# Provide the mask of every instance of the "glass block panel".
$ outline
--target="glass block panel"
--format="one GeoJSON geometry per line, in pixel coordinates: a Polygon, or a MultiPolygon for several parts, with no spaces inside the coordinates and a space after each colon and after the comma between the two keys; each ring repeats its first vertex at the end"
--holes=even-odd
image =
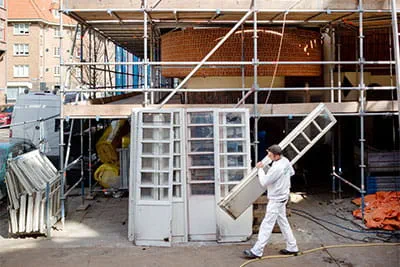
{"type": "Polygon", "coordinates": [[[214,155],[212,154],[210,155],[196,155],[190,156],[191,160],[191,166],[214,166],[214,155]]]}
{"type": "Polygon", "coordinates": [[[143,113],[143,123],[146,124],[158,125],[163,124],[169,124],[171,121],[171,114],[167,113],[143,113]]]}
{"type": "Polygon", "coordinates": [[[213,183],[209,183],[211,184],[191,184],[191,194],[194,195],[214,195],[215,193],[215,187],[213,183]]]}
{"type": "Polygon", "coordinates": [[[143,131],[142,139],[149,140],[147,139],[154,140],[168,140],[170,137],[170,129],[166,128],[144,128],[143,131]]]}
{"type": "Polygon", "coordinates": [[[220,173],[221,182],[228,182],[239,181],[243,179],[246,173],[246,170],[222,170],[220,173]]]}
{"type": "Polygon", "coordinates": [[[214,145],[213,141],[209,140],[204,140],[206,141],[190,141],[189,145],[190,147],[190,152],[213,152],[214,150],[214,145]]]}
{"type": "Polygon", "coordinates": [[[190,170],[190,176],[191,180],[195,180],[210,181],[214,181],[215,179],[214,169],[193,169],[195,170],[190,170]]]}
{"type": "Polygon", "coordinates": [[[190,113],[189,116],[189,123],[192,124],[212,124],[213,122],[213,113],[211,112],[197,112],[195,113],[190,113]]]}
{"type": "Polygon", "coordinates": [[[211,126],[195,126],[190,127],[190,138],[213,138],[213,127],[211,126]]]}

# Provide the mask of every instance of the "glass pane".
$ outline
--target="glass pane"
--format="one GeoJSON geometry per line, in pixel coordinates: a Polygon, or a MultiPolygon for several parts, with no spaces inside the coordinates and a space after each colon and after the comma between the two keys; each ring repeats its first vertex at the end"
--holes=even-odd
{"type": "Polygon", "coordinates": [[[323,113],[315,119],[315,120],[320,127],[322,129],[326,128],[331,121],[331,120],[326,112],[323,113]]]}
{"type": "Polygon", "coordinates": [[[181,198],[182,196],[182,190],[180,185],[174,185],[173,188],[173,197],[177,198],[181,198]]]}
{"type": "Polygon", "coordinates": [[[160,124],[167,124],[171,122],[171,114],[167,113],[143,113],[143,123],[151,124],[155,125],[160,124]]]}
{"type": "Polygon", "coordinates": [[[181,182],[181,172],[180,170],[178,171],[173,171],[173,182],[181,182]]]}
{"type": "Polygon", "coordinates": [[[226,129],[226,138],[243,138],[244,136],[244,128],[242,127],[229,127],[227,128],[226,129]]]}
{"type": "Polygon", "coordinates": [[[221,182],[226,182],[239,181],[243,179],[246,173],[246,170],[222,170],[220,174],[221,176],[221,182]]]}
{"type": "Polygon", "coordinates": [[[175,141],[174,144],[174,153],[181,153],[180,141],[175,141]]]}
{"type": "Polygon", "coordinates": [[[221,167],[243,167],[244,165],[244,156],[242,155],[238,156],[234,155],[230,155],[226,156],[222,156],[220,161],[221,167]]]}
{"type": "Polygon", "coordinates": [[[159,190],[158,188],[159,194],[159,200],[167,201],[168,199],[168,188],[160,188],[159,190]]]}
{"type": "Polygon", "coordinates": [[[179,120],[180,116],[180,113],[179,112],[175,112],[174,115],[174,124],[179,125],[180,125],[180,118],[179,120]]]}
{"type": "Polygon", "coordinates": [[[180,139],[181,138],[180,135],[180,128],[178,127],[174,127],[174,139],[180,139]]]}
{"type": "Polygon", "coordinates": [[[174,156],[174,160],[173,165],[174,168],[180,168],[181,166],[181,162],[180,158],[181,160],[180,156],[174,156]]]}
{"type": "Polygon", "coordinates": [[[213,141],[209,140],[210,141],[190,141],[190,152],[213,152],[214,150],[214,145],[213,141]]]}
{"type": "Polygon", "coordinates": [[[283,150],[283,155],[287,157],[289,161],[290,161],[297,156],[297,152],[289,145],[283,150]]]}
{"type": "Polygon", "coordinates": [[[142,185],[168,185],[169,183],[169,178],[168,173],[142,173],[141,182],[142,185]]]}
{"type": "Polygon", "coordinates": [[[298,150],[301,151],[308,145],[308,142],[307,141],[301,134],[295,138],[292,143],[293,143],[298,150]]]}
{"type": "Polygon", "coordinates": [[[243,141],[224,141],[226,142],[221,142],[221,146],[220,151],[222,153],[237,153],[244,152],[244,150],[243,141]]]}
{"type": "Polygon", "coordinates": [[[214,166],[214,155],[212,154],[210,155],[194,155],[190,157],[191,159],[191,166],[214,166]]]}
{"type": "Polygon", "coordinates": [[[142,153],[144,154],[161,155],[165,154],[169,154],[169,152],[170,144],[164,143],[144,143],[142,146],[142,153]]]}
{"type": "Polygon", "coordinates": [[[317,136],[320,132],[316,127],[315,125],[311,123],[311,124],[306,127],[304,131],[304,133],[308,136],[311,141],[317,136]]]}
{"type": "Polygon", "coordinates": [[[169,158],[142,158],[142,169],[155,170],[168,170],[169,168],[169,158]]]}
{"type": "Polygon", "coordinates": [[[154,189],[152,188],[141,188],[140,193],[141,191],[141,195],[140,199],[145,200],[150,200],[154,199],[154,189]]]}
{"type": "Polygon", "coordinates": [[[215,191],[215,187],[213,183],[209,184],[192,184],[191,187],[191,194],[194,195],[214,195],[215,191]]]}
{"type": "Polygon", "coordinates": [[[154,129],[144,128],[143,131],[142,139],[160,140],[168,140],[170,137],[170,129],[162,128],[154,129]]]}
{"type": "Polygon", "coordinates": [[[193,113],[189,114],[190,118],[190,124],[209,124],[213,123],[213,114],[210,112],[199,112],[197,113],[193,113]]]}
{"type": "Polygon", "coordinates": [[[231,112],[233,113],[224,113],[223,116],[225,116],[221,118],[222,120],[222,121],[219,122],[222,124],[242,124],[243,122],[243,114],[241,113],[235,113],[231,112]],[[225,122],[223,121],[224,118],[225,117],[225,122]]]}
{"type": "Polygon", "coordinates": [[[196,169],[194,170],[190,170],[190,176],[191,180],[196,180],[209,181],[213,181],[215,180],[214,169],[196,169]]]}
{"type": "Polygon", "coordinates": [[[190,138],[212,138],[213,136],[213,127],[211,126],[198,126],[196,127],[190,127],[190,138]]]}

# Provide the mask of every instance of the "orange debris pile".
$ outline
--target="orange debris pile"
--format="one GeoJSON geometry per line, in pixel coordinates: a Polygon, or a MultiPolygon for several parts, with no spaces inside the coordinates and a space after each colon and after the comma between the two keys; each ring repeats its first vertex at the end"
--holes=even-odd
{"type": "MultiPolygon", "coordinates": [[[[368,228],[378,228],[388,230],[396,230],[400,229],[400,192],[379,192],[365,196],[364,220],[365,224],[368,228]]],[[[362,218],[361,208],[360,208],[353,211],[353,216],[360,219],[362,218]]],[[[351,201],[355,204],[359,206],[361,205],[361,198],[358,198],[351,201]]]]}

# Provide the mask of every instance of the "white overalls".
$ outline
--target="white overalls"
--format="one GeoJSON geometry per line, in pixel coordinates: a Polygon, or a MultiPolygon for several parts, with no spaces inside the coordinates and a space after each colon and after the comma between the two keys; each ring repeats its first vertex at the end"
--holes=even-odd
{"type": "Polygon", "coordinates": [[[289,198],[290,188],[290,177],[294,175],[294,170],[287,158],[282,156],[279,160],[273,162],[271,167],[266,174],[262,168],[258,169],[258,175],[261,185],[267,188],[268,198],[269,201],[266,210],[266,214],[261,224],[258,236],[258,240],[251,250],[254,255],[261,257],[263,254],[264,249],[271,235],[275,222],[277,222],[286,242],[286,250],[297,253],[298,249],[296,241],[286,216],[286,205],[289,198]]]}

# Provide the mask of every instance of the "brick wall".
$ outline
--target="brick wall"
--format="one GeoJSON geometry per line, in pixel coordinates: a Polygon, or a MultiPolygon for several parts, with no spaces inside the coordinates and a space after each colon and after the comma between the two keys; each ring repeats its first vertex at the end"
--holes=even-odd
{"type": "MultiPolygon", "coordinates": [[[[200,61],[218,42],[230,29],[187,29],[183,31],[168,33],[162,36],[162,43],[161,47],[162,55],[162,61],[200,61]]],[[[286,29],[280,59],[282,61],[320,61],[322,46],[319,32],[309,30],[297,29],[286,29]]],[[[276,60],[280,39],[280,35],[264,31],[271,31],[280,32],[280,28],[274,29],[260,28],[258,43],[258,55],[260,61],[272,61],[276,60]]],[[[240,31],[231,36],[208,61],[241,61],[241,35],[240,31]]],[[[319,76],[321,73],[321,65],[279,65],[277,76],[319,76]]],[[[194,76],[240,76],[241,72],[240,68],[201,68],[194,76]]],[[[253,45],[252,32],[250,31],[245,33],[244,48],[245,61],[251,61],[253,56],[253,45]]],[[[190,72],[191,68],[167,68],[162,70],[162,75],[166,77],[184,77],[190,72]]],[[[260,65],[258,72],[259,76],[273,76],[274,65],[260,65]]],[[[253,75],[253,66],[246,66],[245,71],[246,76],[253,75]]]]}

